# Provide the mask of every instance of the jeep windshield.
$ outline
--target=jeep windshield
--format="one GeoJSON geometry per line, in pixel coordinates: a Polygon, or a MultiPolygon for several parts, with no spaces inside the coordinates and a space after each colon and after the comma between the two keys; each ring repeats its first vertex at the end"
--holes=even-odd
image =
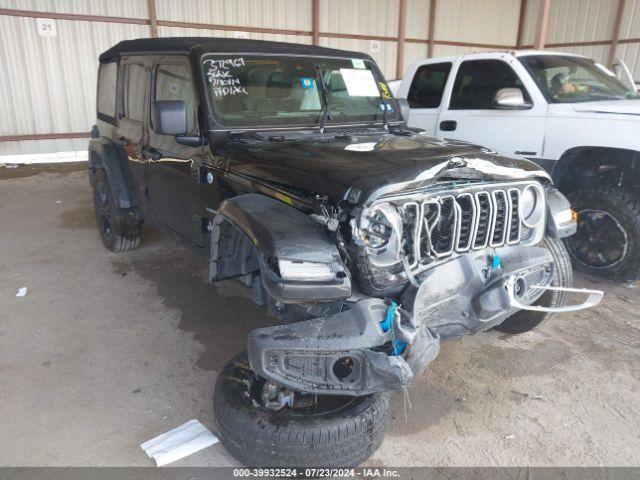
{"type": "Polygon", "coordinates": [[[361,59],[264,55],[206,55],[201,58],[204,78],[213,113],[219,122],[227,128],[250,127],[319,126],[324,116],[327,102],[330,106],[326,122],[328,126],[338,124],[381,122],[385,120],[384,109],[387,108],[386,121],[398,120],[398,109],[380,72],[373,62],[361,59]],[[327,91],[323,91],[320,74],[327,91]]]}
{"type": "Polygon", "coordinates": [[[520,62],[524,65],[546,98],[551,103],[573,103],[577,102],[639,98],[636,94],[630,92],[617,79],[614,74],[601,65],[586,58],[562,55],[528,55],[519,57],[520,62]]]}

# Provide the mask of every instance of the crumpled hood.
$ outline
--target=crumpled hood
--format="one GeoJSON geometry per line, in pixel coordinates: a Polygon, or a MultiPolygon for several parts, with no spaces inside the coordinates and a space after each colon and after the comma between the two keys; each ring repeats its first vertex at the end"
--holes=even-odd
{"type": "Polygon", "coordinates": [[[640,100],[612,100],[610,101],[600,101],[579,103],[573,105],[573,109],[578,112],[600,113],[607,114],[635,115],[640,116],[640,100]]]}
{"type": "Polygon", "coordinates": [[[550,178],[537,164],[522,158],[506,157],[488,149],[463,142],[442,140],[420,133],[404,136],[385,133],[350,134],[350,138],[337,138],[332,134],[321,135],[308,132],[287,136],[286,141],[266,141],[252,139],[233,142],[228,146],[230,157],[228,174],[269,187],[287,191],[297,196],[326,195],[336,204],[345,198],[346,193],[351,189],[360,190],[359,203],[372,196],[410,188],[417,188],[428,185],[439,179],[499,180],[519,180],[529,178],[550,178]]]}

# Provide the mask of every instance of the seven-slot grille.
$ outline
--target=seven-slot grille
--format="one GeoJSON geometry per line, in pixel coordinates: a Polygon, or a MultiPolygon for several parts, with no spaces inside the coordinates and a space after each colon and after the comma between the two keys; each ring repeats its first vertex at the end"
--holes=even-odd
{"type": "Polygon", "coordinates": [[[456,252],[465,252],[471,249],[480,249],[488,247],[498,247],[508,244],[515,244],[520,241],[521,227],[519,211],[520,199],[520,190],[516,188],[495,188],[461,193],[447,192],[420,202],[408,202],[403,205],[404,222],[403,247],[410,266],[414,267],[447,257],[456,252]]]}

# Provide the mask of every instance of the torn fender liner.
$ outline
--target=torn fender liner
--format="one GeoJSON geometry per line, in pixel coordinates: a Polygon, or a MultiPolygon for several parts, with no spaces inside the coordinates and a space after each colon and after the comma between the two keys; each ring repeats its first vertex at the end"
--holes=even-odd
{"type": "Polygon", "coordinates": [[[439,350],[439,342],[424,325],[415,325],[409,314],[397,311],[391,328],[384,332],[381,327],[389,308],[381,299],[366,299],[357,303],[350,309],[336,314],[297,323],[253,330],[248,337],[248,351],[251,368],[261,376],[298,391],[323,394],[364,395],[376,392],[401,389],[412,383],[416,377],[435,359],[439,350]],[[397,339],[408,343],[402,355],[390,355],[392,341],[397,339]]]}

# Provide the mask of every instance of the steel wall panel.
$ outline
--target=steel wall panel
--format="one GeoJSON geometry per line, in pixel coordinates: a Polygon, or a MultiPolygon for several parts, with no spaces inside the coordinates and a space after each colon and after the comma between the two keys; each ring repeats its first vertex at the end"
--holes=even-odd
{"type": "Polygon", "coordinates": [[[597,45],[595,46],[586,46],[564,47],[549,48],[548,50],[581,55],[595,60],[603,65],[606,65],[610,49],[610,45],[597,45]]]}
{"type": "MultiPolygon", "coordinates": [[[[594,41],[606,41],[611,39],[613,31],[618,3],[614,0],[556,0],[551,2],[546,44],[594,41]]],[[[530,46],[534,43],[541,0],[527,0],[527,12],[523,34],[523,43],[530,46]]],[[[640,24],[637,18],[630,21],[635,24],[640,24]]]]}
{"type": "MultiPolygon", "coordinates": [[[[320,0],[320,32],[326,32],[396,37],[398,32],[398,12],[399,0],[320,0]]],[[[412,13],[408,10],[408,17],[412,13]]]]}
{"type": "Polygon", "coordinates": [[[635,38],[640,38],[640,0],[626,0],[625,6],[625,10],[621,25],[620,34],[620,39],[635,38]]]}
{"type": "Polygon", "coordinates": [[[633,75],[636,82],[640,82],[640,43],[631,43],[627,44],[619,44],[617,52],[617,57],[622,59],[626,63],[633,75]]]}
{"type": "Polygon", "coordinates": [[[257,40],[261,40],[276,41],[292,43],[311,44],[311,37],[302,35],[298,36],[294,35],[274,34],[247,32],[224,31],[218,30],[203,29],[176,27],[165,27],[162,26],[158,27],[158,35],[164,37],[187,36],[209,37],[232,38],[245,38],[257,40]]]}
{"type": "Polygon", "coordinates": [[[148,36],[148,26],[57,20],[57,37],[42,37],[37,34],[35,18],[0,16],[0,30],[13,33],[4,36],[0,46],[1,57],[0,66],[0,95],[3,100],[0,104],[0,135],[39,134],[73,132],[87,132],[95,121],[95,101],[98,59],[100,53],[121,40],[148,36]]]}
{"type": "Polygon", "coordinates": [[[480,2],[476,0],[448,0],[438,2],[436,15],[435,36],[436,40],[444,40],[512,46],[516,44],[520,0],[484,0],[480,2]]]}
{"type": "Polygon", "coordinates": [[[429,35],[430,0],[407,0],[406,33],[406,38],[427,39],[429,35]]]}
{"type": "Polygon", "coordinates": [[[386,78],[391,79],[395,78],[397,54],[397,46],[396,42],[387,42],[383,41],[377,42],[379,45],[379,52],[371,52],[371,46],[372,42],[367,40],[344,39],[338,38],[320,38],[320,45],[327,47],[353,51],[358,51],[368,53],[377,63],[386,78]]]}
{"type": "Polygon", "coordinates": [[[157,20],[165,20],[198,23],[284,29],[307,31],[311,30],[312,0],[184,0],[180,1],[170,0],[156,0],[157,20]]]}
{"type": "MultiPolygon", "coordinates": [[[[148,15],[147,0],[0,0],[0,8],[60,13],[106,16],[111,16],[133,18],[147,19],[148,15]]],[[[47,18],[44,12],[42,17],[47,18]]]]}

